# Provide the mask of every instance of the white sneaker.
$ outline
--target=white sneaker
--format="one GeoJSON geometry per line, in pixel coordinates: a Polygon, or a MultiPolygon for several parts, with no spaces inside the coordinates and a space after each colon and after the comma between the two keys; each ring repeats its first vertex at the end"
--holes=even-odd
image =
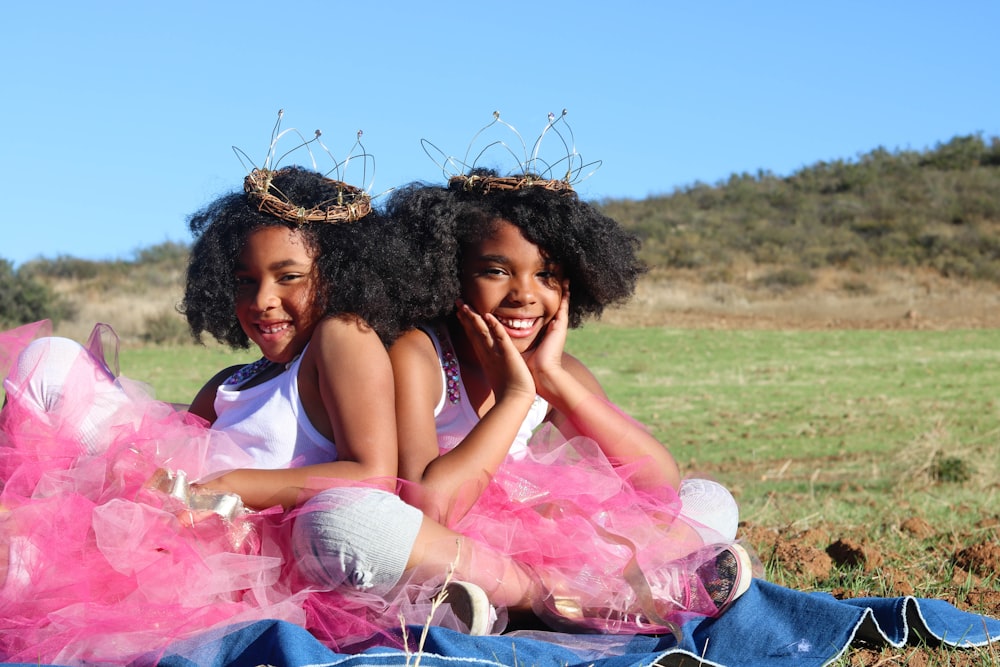
{"type": "Polygon", "coordinates": [[[681,608],[688,608],[691,603],[691,587],[701,586],[708,594],[717,609],[713,617],[720,616],[731,604],[748,590],[753,577],[752,572],[752,563],[749,555],[743,547],[737,544],[721,545],[722,549],[716,556],[700,565],[693,574],[694,579],[679,577],[670,572],[669,568],[663,573],[654,572],[644,576],[653,600],[675,605],[681,608]]]}
{"type": "Polygon", "coordinates": [[[497,619],[497,615],[484,590],[477,585],[470,582],[458,581],[452,581],[445,586],[443,592],[443,602],[450,605],[453,612],[457,619],[466,625],[469,635],[480,636],[489,634],[497,619]]]}

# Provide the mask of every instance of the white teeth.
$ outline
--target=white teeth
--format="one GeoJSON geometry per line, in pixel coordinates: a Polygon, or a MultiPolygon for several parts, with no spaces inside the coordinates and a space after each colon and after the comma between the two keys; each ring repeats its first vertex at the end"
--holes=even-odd
{"type": "Polygon", "coordinates": [[[281,324],[277,325],[268,326],[262,325],[258,325],[261,332],[267,334],[271,334],[279,332],[287,328],[287,324],[281,324]]]}
{"type": "Polygon", "coordinates": [[[501,323],[508,328],[517,329],[528,329],[532,327],[536,319],[500,319],[501,323]]]}

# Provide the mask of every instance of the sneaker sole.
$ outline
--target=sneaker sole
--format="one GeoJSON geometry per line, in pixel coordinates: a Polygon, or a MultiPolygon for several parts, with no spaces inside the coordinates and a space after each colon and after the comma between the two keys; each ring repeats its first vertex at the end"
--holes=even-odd
{"type": "Polygon", "coordinates": [[[472,636],[481,636],[489,634],[491,627],[490,615],[491,605],[487,596],[483,590],[477,586],[468,584],[464,582],[451,582],[444,589],[445,593],[444,602],[451,606],[452,611],[459,620],[468,626],[468,634],[472,636]]]}

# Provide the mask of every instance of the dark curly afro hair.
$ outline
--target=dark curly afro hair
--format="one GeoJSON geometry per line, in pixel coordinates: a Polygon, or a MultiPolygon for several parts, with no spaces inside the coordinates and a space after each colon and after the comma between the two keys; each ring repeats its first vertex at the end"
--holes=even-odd
{"type": "MultiPolygon", "coordinates": [[[[299,230],[313,255],[317,289],[315,305],[319,313],[328,316],[356,314],[375,330],[387,345],[399,334],[399,319],[392,285],[400,279],[392,279],[393,256],[407,252],[400,244],[403,240],[393,236],[387,219],[375,210],[357,222],[295,224],[257,210],[257,204],[241,191],[220,197],[189,218],[189,225],[195,239],[189,261],[184,298],[181,307],[195,340],[201,341],[203,332],[234,348],[249,348],[249,340],[236,318],[236,262],[250,233],[262,227],[281,226],[299,230]]],[[[272,183],[289,201],[308,209],[337,196],[336,186],[318,173],[299,167],[286,167],[275,173],[272,183]]]]}
{"type": "MultiPolygon", "coordinates": [[[[528,187],[515,190],[494,190],[487,194],[465,190],[460,183],[445,187],[414,183],[394,191],[386,204],[386,213],[406,236],[412,255],[422,258],[418,265],[414,265],[420,289],[411,289],[400,303],[401,327],[407,328],[424,321],[451,313],[460,294],[460,270],[463,248],[489,237],[495,231],[498,221],[505,220],[518,227],[526,239],[538,246],[547,258],[559,264],[570,282],[571,298],[569,318],[571,327],[579,327],[587,317],[599,317],[607,306],[626,301],[633,294],[638,277],[647,270],[638,258],[639,240],[611,218],[602,214],[593,206],[580,200],[574,192],[557,192],[538,187],[528,187]]],[[[476,175],[495,176],[492,171],[480,170],[476,175]]]]}

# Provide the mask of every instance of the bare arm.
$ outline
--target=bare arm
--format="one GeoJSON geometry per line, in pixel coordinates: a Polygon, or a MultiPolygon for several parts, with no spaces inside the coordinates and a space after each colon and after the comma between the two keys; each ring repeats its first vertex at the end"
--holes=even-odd
{"type": "Polygon", "coordinates": [[[626,464],[647,456],[657,465],[643,468],[642,475],[637,481],[646,486],[668,484],[675,489],[679,488],[680,472],[673,455],[644,428],[610,403],[596,378],[581,362],[563,351],[568,325],[568,310],[569,296],[566,290],[558,315],[549,325],[542,343],[531,353],[528,361],[538,393],[548,401],[553,410],[549,417],[565,435],[570,425],[575,432],[595,440],[607,457],[626,464]]]}
{"type": "Polygon", "coordinates": [[[495,402],[457,446],[440,456],[433,412],[442,391],[440,363],[431,340],[420,331],[409,332],[390,349],[396,385],[398,434],[400,446],[400,477],[418,483],[429,492],[425,497],[413,500],[432,516],[443,517],[458,498],[470,503],[476,498],[502,463],[535,397],[533,384],[522,359],[499,324],[490,315],[483,319],[463,308],[464,325],[477,340],[477,352],[494,389],[495,402]]]}
{"type": "Polygon", "coordinates": [[[304,490],[330,486],[329,480],[371,481],[391,490],[397,469],[397,456],[392,371],[387,353],[376,333],[353,318],[329,318],[318,325],[303,358],[299,377],[300,391],[307,415],[317,430],[337,444],[338,461],[278,470],[243,469],[230,472],[203,485],[212,490],[239,494],[248,507],[260,509],[278,504],[288,508],[300,501],[304,490]]]}

